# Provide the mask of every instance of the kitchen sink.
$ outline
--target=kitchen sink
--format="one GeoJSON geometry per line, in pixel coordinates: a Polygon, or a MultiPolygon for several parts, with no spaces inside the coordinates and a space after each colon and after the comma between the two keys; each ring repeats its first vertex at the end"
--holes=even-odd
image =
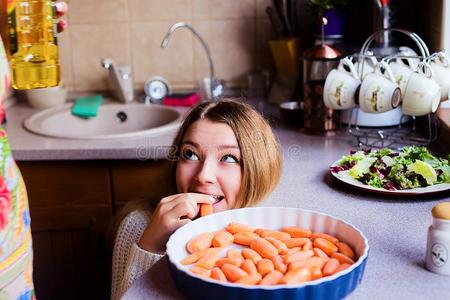
{"type": "Polygon", "coordinates": [[[27,130],[40,135],[59,138],[76,139],[106,139],[136,137],[149,136],[172,133],[176,131],[180,125],[181,115],[177,110],[167,107],[154,104],[146,106],[147,105],[137,103],[125,104],[104,104],[100,106],[96,117],[88,118],[82,118],[71,114],[71,108],[73,103],[44,110],[37,113],[25,120],[24,126],[27,130]]]}

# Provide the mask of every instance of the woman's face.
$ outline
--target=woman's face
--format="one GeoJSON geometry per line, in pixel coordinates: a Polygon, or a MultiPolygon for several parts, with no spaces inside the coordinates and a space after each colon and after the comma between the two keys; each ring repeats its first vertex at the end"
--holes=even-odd
{"type": "Polygon", "coordinates": [[[216,200],[213,206],[215,212],[222,211],[229,209],[234,208],[241,185],[242,172],[241,165],[241,153],[234,132],[228,125],[204,119],[197,121],[190,125],[181,143],[180,156],[176,169],[176,179],[177,189],[179,193],[192,192],[213,195],[216,200]]]}

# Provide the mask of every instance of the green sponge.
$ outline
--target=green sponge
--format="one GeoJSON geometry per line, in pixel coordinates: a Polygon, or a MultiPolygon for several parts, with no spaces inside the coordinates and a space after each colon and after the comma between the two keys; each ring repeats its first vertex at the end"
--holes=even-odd
{"type": "Polygon", "coordinates": [[[73,106],[72,107],[72,113],[73,115],[85,118],[94,117],[96,116],[100,105],[101,105],[102,100],[102,96],[100,95],[94,95],[96,96],[86,97],[77,97],[75,102],[73,106]]]}

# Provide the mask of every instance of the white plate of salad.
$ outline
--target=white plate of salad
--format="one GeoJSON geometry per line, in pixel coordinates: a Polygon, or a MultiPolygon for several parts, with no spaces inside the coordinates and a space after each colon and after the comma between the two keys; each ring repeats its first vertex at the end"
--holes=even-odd
{"type": "Polygon", "coordinates": [[[404,146],[400,151],[396,151],[386,148],[371,151],[371,150],[352,151],[349,155],[344,156],[330,166],[330,171],[333,176],[339,180],[348,184],[370,191],[391,194],[415,195],[435,193],[450,190],[450,154],[445,158],[439,158],[431,154],[426,147],[414,146],[404,146]]]}

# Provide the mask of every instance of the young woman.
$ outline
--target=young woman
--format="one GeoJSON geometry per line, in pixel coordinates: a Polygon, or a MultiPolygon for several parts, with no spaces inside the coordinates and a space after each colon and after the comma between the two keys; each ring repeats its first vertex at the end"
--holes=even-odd
{"type": "Polygon", "coordinates": [[[273,190],[279,181],[281,170],[281,158],[279,145],[269,125],[260,114],[247,104],[232,100],[221,100],[223,101],[201,103],[188,114],[174,140],[169,158],[172,162],[172,182],[177,193],[161,199],[155,210],[151,211],[149,204],[145,210],[136,210],[127,215],[120,225],[117,234],[113,254],[111,299],[119,299],[136,279],[154,265],[164,255],[165,245],[170,235],[178,228],[190,222],[198,215],[200,203],[212,203],[214,212],[250,206],[259,202],[273,190]]]}

